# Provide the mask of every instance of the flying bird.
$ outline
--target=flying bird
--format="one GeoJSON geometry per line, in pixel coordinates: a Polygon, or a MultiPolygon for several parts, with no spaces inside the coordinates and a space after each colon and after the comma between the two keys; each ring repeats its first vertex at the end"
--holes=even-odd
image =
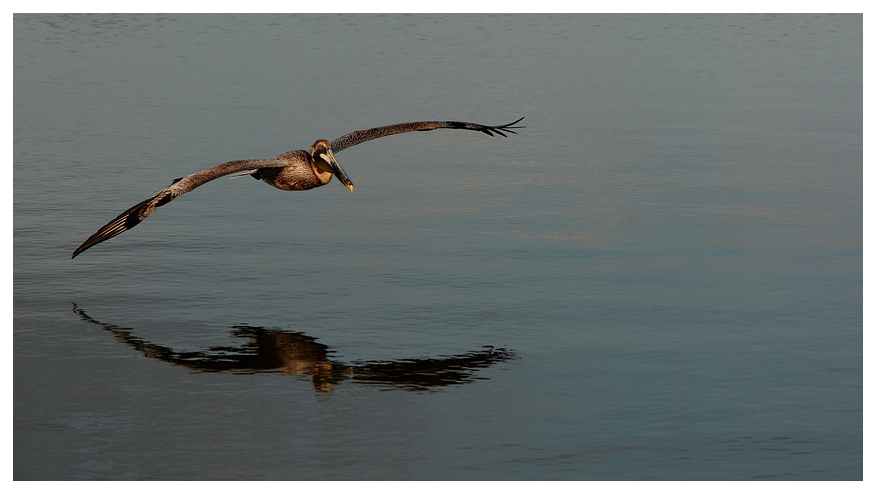
{"type": "Polygon", "coordinates": [[[507,137],[505,133],[517,134],[513,129],[524,128],[516,125],[523,117],[508,124],[495,126],[453,121],[430,121],[403,123],[352,132],[330,142],[324,139],[316,140],[309,150],[292,151],[270,159],[260,159],[232,161],[173,180],[171,184],[148,199],[130,208],[111,221],[82,243],[73,253],[71,259],[95,245],[120,234],[134,227],[160,207],[182,195],[212,180],[234,173],[240,176],[249,175],[281,190],[306,190],[326,185],[335,175],[341,183],[352,191],[353,184],[333,155],[352,146],[374,139],[391,135],[415,131],[427,131],[445,128],[477,131],[492,136],[496,134],[507,137]]]}

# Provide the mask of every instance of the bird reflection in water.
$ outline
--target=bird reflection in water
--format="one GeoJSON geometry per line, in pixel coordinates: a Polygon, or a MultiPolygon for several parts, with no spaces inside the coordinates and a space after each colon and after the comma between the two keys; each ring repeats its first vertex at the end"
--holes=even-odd
{"type": "Polygon", "coordinates": [[[202,351],[180,352],[168,347],[149,342],[133,334],[133,329],[100,322],[89,316],[74,303],[73,310],[83,320],[100,326],[114,335],[116,339],[133,348],[147,357],[167,362],[201,372],[228,372],[242,374],[277,372],[293,375],[309,375],[316,391],[329,392],[336,385],[348,380],[360,383],[418,391],[424,391],[447,386],[469,383],[484,378],[475,376],[475,370],[517,358],[513,351],[489,347],[457,355],[390,361],[370,361],[347,364],[329,360],[329,347],[302,333],[242,325],[234,326],[231,334],[246,341],[239,346],[215,346],[202,351]]]}

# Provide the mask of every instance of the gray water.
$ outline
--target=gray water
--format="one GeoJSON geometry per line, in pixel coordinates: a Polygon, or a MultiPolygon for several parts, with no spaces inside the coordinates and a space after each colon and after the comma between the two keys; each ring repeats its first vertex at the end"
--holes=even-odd
{"type": "Polygon", "coordinates": [[[726,479],[863,479],[862,320],[863,17],[859,15],[342,16],[16,15],[14,19],[14,340],[14,479],[726,479]],[[398,135],[361,144],[336,155],[355,185],[353,194],[335,181],[311,191],[285,193],[248,178],[214,181],[162,208],[136,228],[70,259],[73,250],[107,221],[181,176],[234,159],[267,158],[360,129],[416,120],[458,120],[497,125],[523,117],[526,128],[506,138],[455,129],[398,135]]]}

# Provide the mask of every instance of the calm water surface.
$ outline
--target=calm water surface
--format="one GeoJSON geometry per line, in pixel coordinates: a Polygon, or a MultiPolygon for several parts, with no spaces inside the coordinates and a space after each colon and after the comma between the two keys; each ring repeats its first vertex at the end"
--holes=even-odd
{"type": "Polygon", "coordinates": [[[863,16],[95,16],[14,16],[14,479],[863,479],[862,320],[863,16]],[[508,138],[451,130],[395,136],[355,146],[336,156],[356,185],[354,194],[335,182],[313,191],[286,193],[249,179],[215,181],[168,205],[135,229],[70,259],[73,250],[104,223],[180,176],[234,159],[270,157],[363,128],[428,118],[502,124],[524,115],[527,128],[508,138]]]}

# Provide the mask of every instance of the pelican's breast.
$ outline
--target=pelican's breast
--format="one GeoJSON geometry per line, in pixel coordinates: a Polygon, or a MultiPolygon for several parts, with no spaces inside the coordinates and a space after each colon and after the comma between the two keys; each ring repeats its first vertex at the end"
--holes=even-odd
{"type": "Polygon", "coordinates": [[[291,191],[298,190],[307,190],[324,185],[331,180],[332,174],[321,170],[313,165],[311,156],[305,151],[291,151],[278,157],[290,164],[282,168],[258,168],[258,175],[261,180],[278,189],[291,191]]]}

